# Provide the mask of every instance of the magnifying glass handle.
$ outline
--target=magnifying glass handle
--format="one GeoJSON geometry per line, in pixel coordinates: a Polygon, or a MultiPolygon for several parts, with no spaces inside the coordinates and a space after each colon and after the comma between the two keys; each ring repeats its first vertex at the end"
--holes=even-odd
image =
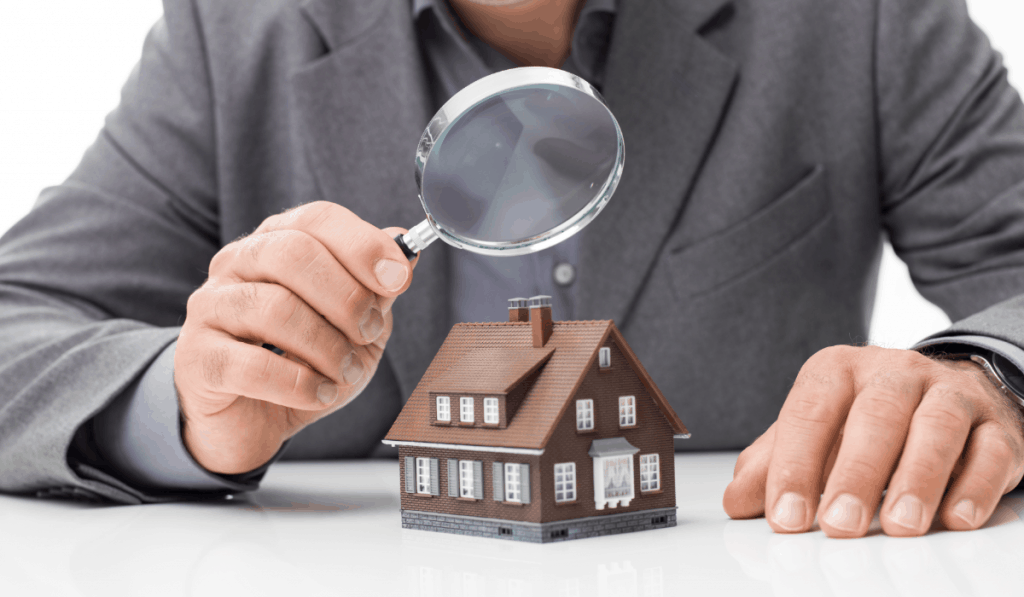
{"type": "Polygon", "coordinates": [[[404,235],[399,235],[393,238],[410,261],[417,256],[419,252],[435,241],[438,237],[435,231],[430,225],[428,220],[425,220],[411,229],[404,235]]]}

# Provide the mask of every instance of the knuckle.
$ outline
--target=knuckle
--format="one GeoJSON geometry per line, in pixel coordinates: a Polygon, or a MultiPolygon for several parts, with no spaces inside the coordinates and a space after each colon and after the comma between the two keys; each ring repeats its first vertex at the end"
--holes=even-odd
{"type": "Polygon", "coordinates": [[[1019,449],[1006,438],[995,434],[990,434],[983,437],[979,443],[979,450],[977,457],[985,459],[997,467],[1005,467],[1007,463],[1019,460],[1019,449]]]}
{"type": "Polygon", "coordinates": [[[207,310],[209,301],[210,292],[208,287],[205,285],[192,293],[188,298],[186,304],[186,321],[188,321],[189,316],[198,317],[207,310]]]}
{"type": "Polygon", "coordinates": [[[783,466],[775,466],[770,471],[770,475],[778,487],[787,488],[799,488],[809,484],[809,477],[808,472],[802,469],[787,465],[783,466]]]}
{"type": "Polygon", "coordinates": [[[209,269],[211,274],[219,273],[228,270],[235,257],[239,245],[239,241],[235,241],[224,246],[214,255],[210,262],[209,269]]]}
{"type": "Polygon", "coordinates": [[[877,423],[883,427],[890,427],[899,420],[907,418],[915,404],[910,393],[900,390],[889,385],[876,385],[863,392],[856,398],[855,404],[863,417],[877,423]]]}
{"type": "Polygon", "coordinates": [[[349,292],[343,302],[352,313],[360,317],[371,307],[371,303],[375,302],[377,296],[373,292],[358,282],[353,282],[349,292]]]}
{"type": "Polygon", "coordinates": [[[785,421],[789,424],[805,430],[820,430],[824,426],[832,424],[838,418],[833,405],[824,400],[820,400],[804,395],[792,395],[784,405],[785,410],[784,415],[785,421]]]}
{"type": "Polygon", "coordinates": [[[264,387],[273,380],[273,376],[272,359],[273,353],[267,350],[254,350],[248,352],[240,361],[238,367],[234,368],[234,372],[238,377],[237,381],[256,387],[264,387]]]}
{"type": "Polygon", "coordinates": [[[955,437],[963,432],[970,424],[970,417],[961,409],[951,404],[941,402],[930,405],[926,408],[920,408],[915,414],[915,418],[928,429],[936,431],[941,438],[955,437]]]}
{"type": "Polygon", "coordinates": [[[240,318],[246,313],[255,309],[260,305],[261,297],[260,287],[257,283],[247,282],[233,285],[230,291],[226,293],[226,301],[228,307],[236,318],[240,318]]]}
{"type": "Polygon", "coordinates": [[[220,389],[224,387],[225,381],[225,375],[229,367],[231,356],[228,347],[224,346],[218,346],[208,350],[202,359],[202,377],[208,388],[215,389],[220,389]]]}
{"type": "Polygon", "coordinates": [[[276,325],[288,327],[294,323],[301,310],[301,302],[295,294],[281,286],[273,285],[268,288],[268,296],[261,304],[261,320],[265,322],[272,322],[276,325]]]}
{"type": "Polygon", "coordinates": [[[305,232],[294,230],[281,231],[276,241],[277,249],[274,253],[276,265],[287,268],[302,268],[317,255],[320,244],[311,236],[305,232]]]}
{"type": "Polygon", "coordinates": [[[833,470],[832,477],[836,479],[841,486],[858,487],[865,483],[869,483],[877,480],[880,475],[880,471],[877,463],[859,456],[855,456],[846,459],[833,470]]]}
{"type": "Polygon", "coordinates": [[[834,345],[822,349],[815,353],[808,362],[812,362],[832,367],[840,366],[850,361],[858,349],[848,345],[834,345]]]}
{"type": "Polygon", "coordinates": [[[309,228],[313,229],[317,229],[329,224],[333,220],[347,216],[352,213],[347,209],[337,204],[325,201],[317,201],[307,205],[306,216],[309,221],[309,228]]]}

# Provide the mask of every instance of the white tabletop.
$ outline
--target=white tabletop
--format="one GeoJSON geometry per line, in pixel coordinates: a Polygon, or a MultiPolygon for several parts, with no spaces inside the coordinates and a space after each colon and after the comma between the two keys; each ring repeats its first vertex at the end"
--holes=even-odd
{"type": "Polygon", "coordinates": [[[0,595],[194,596],[257,595],[538,596],[787,595],[993,596],[1024,592],[1024,496],[1005,496],[986,528],[966,533],[935,531],[922,538],[896,539],[880,534],[877,518],[870,536],[855,540],[829,540],[819,531],[798,535],[774,535],[763,519],[731,522],[723,512],[720,500],[736,459],[736,453],[676,455],[679,524],[674,528],[542,545],[401,529],[397,462],[384,460],[278,464],[272,468],[259,492],[220,502],[135,506],[103,506],[0,496],[0,595]]]}

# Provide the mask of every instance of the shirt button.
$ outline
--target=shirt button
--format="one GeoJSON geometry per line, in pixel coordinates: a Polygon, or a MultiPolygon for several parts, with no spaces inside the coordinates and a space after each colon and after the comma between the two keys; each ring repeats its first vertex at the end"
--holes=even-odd
{"type": "Polygon", "coordinates": [[[553,276],[554,280],[558,285],[567,286],[574,282],[576,275],[575,269],[573,265],[568,263],[561,263],[556,265],[553,271],[553,276]]]}

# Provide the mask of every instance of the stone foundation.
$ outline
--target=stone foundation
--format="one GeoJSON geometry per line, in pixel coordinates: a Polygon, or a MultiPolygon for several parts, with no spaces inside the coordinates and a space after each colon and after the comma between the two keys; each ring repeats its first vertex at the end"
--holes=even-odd
{"type": "Polygon", "coordinates": [[[671,527],[676,526],[676,508],[662,508],[619,514],[614,514],[540,524],[474,517],[440,514],[420,511],[402,510],[402,524],[403,528],[540,543],[546,543],[671,527]]]}

